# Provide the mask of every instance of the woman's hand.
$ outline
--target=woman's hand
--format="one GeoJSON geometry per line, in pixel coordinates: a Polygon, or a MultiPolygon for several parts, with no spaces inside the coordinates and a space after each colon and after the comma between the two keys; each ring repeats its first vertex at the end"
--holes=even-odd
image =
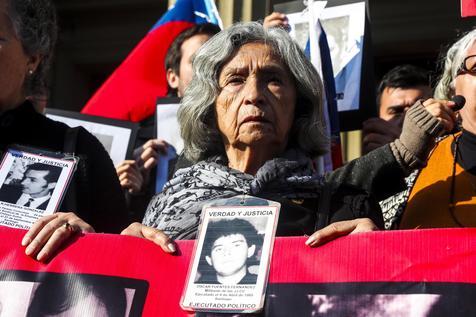
{"type": "Polygon", "coordinates": [[[120,184],[123,189],[127,189],[131,193],[140,193],[144,185],[144,178],[137,164],[134,160],[126,160],[116,167],[116,172],[119,179],[120,184]]]}
{"type": "Polygon", "coordinates": [[[35,257],[39,261],[48,261],[53,255],[65,241],[76,233],[86,232],[93,233],[95,232],[93,228],[73,213],[65,213],[59,212],[54,214],[43,217],[36,221],[23,238],[21,244],[26,248],[25,253],[30,256],[35,257]]]}
{"type": "Polygon", "coordinates": [[[176,248],[175,244],[172,239],[160,230],[150,227],[149,227],[137,222],[130,225],[125,229],[121,232],[121,235],[126,235],[133,236],[146,239],[151,241],[158,245],[167,253],[172,253],[176,252],[176,248]]]}
{"type": "Polygon", "coordinates": [[[456,115],[452,108],[456,105],[454,101],[440,100],[430,98],[426,100],[422,103],[426,110],[436,118],[444,127],[447,132],[451,132],[453,129],[457,120],[456,115]]]}
{"type": "Polygon", "coordinates": [[[311,247],[314,247],[322,245],[339,237],[350,234],[365,232],[376,231],[380,229],[375,225],[371,219],[367,218],[358,218],[358,219],[336,222],[329,225],[322,229],[317,231],[308,238],[305,244],[311,247]]]}
{"type": "Polygon", "coordinates": [[[281,27],[287,30],[289,27],[288,20],[285,14],[283,14],[278,12],[274,12],[267,16],[266,16],[263,22],[263,27],[266,28],[277,27],[281,27]]]}

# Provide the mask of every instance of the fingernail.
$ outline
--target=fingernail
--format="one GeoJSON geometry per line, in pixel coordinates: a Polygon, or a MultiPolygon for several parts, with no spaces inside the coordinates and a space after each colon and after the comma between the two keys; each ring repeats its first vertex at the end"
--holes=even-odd
{"type": "Polygon", "coordinates": [[[167,246],[169,250],[173,253],[176,252],[176,248],[174,244],[173,243],[169,243],[167,246]]]}
{"type": "Polygon", "coordinates": [[[22,246],[27,246],[31,241],[31,239],[25,236],[22,240],[21,243],[22,246]]]}
{"type": "Polygon", "coordinates": [[[25,252],[25,254],[29,256],[30,255],[34,252],[34,248],[35,249],[33,245],[30,244],[26,249],[25,252]]]}
{"type": "Polygon", "coordinates": [[[40,251],[37,256],[36,258],[38,261],[42,261],[45,255],[46,254],[42,251],[40,251]]]}
{"type": "Polygon", "coordinates": [[[305,244],[309,246],[309,245],[313,243],[316,239],[314,236],[310,236],[306,241],[305,244]]]}

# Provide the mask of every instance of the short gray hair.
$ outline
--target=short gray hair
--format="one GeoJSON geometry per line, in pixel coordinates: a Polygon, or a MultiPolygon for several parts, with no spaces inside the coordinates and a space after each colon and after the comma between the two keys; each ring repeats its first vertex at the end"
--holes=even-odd
{"type": "Polygon", "coordinates": [[[295,82],[297,95],[294,121],[290,133],[288,144],[292,142],[292,147],[300,149],[312,157],[326,153],[328,149],[328,137],[325,131],[325,126],[322,113],[323,86],[319,75],[298,46],[284,30],[279,28],[273,28],[265,29],[261,24],[253,22],[235,24],[214,36],[199,49],[193,61],[193,78],[185,93],[178,114],[178,118],[181,128],[181,134],[184,141],[184,154],[189,161],[196,162],[217,155],[224,155],[225,151],[222,139],[216,123],[215,102],[220,91],[218,80],[222,68],[244,44],[252,42],[262,42],[269,46],[289,69],[295,82]]]}
{"type": "Polygon", "coordinates": [[[28,76],[24,85],[25,95],[42,95],[47,91],[48,73],[57,36],[57,25],[56,14],[54,6],[50,0],[7,0],[8,4],[8,13],[14,28],[15,34],[21,43],[25,53],[29,56],[39,55],[41,60],[35,72],[32,76],[28,76]]]}
{"type": "Polygon", "coordinates": [[[435,89],[435,98],[448,100],[455,96],[455,86],[454,81],[465,59],[467,51],[473,44],[476,39],[476,28],[463,36],[450,47],[447,52],[445,57],[441,61],[443,65],[444,62],[443,72],[435,89]]]}

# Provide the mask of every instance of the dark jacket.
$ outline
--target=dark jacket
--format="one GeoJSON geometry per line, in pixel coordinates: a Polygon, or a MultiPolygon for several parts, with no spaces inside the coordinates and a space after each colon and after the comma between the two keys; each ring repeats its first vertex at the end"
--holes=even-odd
{"type": "Polygon", "coordinates": [[[2,155],[8,146],[14,144],[55,152],[63,152],[67,149],[73,149],[75,155],[81,159],[59,211],[74,212],[85,221],[94,227],[97,232],[119,233],[128,223],[124,197],[113,164],[108,154],[98,140],[83,128],[77,128],[77,135],[73,138],[66,138],[72,129],[62,123],[54,121],[36,112],[30,102],[26,101],[23,105],[0,115],[0,155],[2,155]]]}

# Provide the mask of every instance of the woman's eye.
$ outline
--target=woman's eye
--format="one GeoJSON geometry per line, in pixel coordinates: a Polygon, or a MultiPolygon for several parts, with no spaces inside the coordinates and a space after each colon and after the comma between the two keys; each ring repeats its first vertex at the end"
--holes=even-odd
{"type": "Polygon", "coordinates": [[[276,76],[272,76],[274,77],[270,77],[269,82],[273,84],[281,85],[283,83],[282,79],[276,76]]]}
{"type": "Polygon", "coordinates": [[[228,80],[228,84],[236,85],[241,84],[245,82],[245,79],[243,77],[239,76],[234,76],[232,77],[228,80]]]}

